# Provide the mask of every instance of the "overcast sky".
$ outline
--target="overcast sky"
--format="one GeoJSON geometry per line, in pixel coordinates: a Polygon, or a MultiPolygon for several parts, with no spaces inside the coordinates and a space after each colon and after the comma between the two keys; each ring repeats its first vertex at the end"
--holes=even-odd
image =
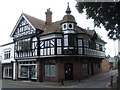
{"type": "MultiPolygon", "coordinates": [[[[77,22],[77,25],[83,28],[91,27],[89,28],[91,29],[95,29],[97,33],[99,33],[100,36],[102,36],[102,39],[107,42],[106,46],[106,55],[111,54],[109,55],[114,56],[115,54],[114,45],[113,41],[108,39],[107,34],[107,33],[104,28],[94,28],[93,21],[94,20],[90,20],[86,19],[86,18],[85,14],[79,14],[75,7],[76,4],[76,0],[0,0],[0,45],[6,44],[7,43],[12,42],[12,38],[10,38],[10,35],[22,12],[33,16],[40,19],[45,20],[45,13],[48,8],[51,8],[52,13],[53,12],[52,18],[53,23],[55,21],[61,20],[66,13],[65,12],[65,11],[67,7],[67,2],[69,2],[72,13],[71,13],[75,18],[77,22]]],[[[117,53],[117,41],[115,44],[116,50],[116,55],[117,53]]]]}

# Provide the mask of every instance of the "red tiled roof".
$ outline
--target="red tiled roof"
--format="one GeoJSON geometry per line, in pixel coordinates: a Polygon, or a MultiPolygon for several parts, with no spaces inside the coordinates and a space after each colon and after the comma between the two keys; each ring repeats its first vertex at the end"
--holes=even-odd
{"type": "Polygon", "coordinates": [[[45,21],[39,19],[34,17],[24,13],[23,14],[29,21],[33,26],[37,29],[43,30],[45,26],[45,21]]]}
{"type": "MultiPolygon", "coordinates": [[[[60,20],[55,22],[50,23],[52,24],[46,25],[45,26],[45,21],[39,19],[24,13],[23,14],[29,21],[36,29],[43,30],[43,33],[41,35],[52,33],[57,32],[61,32],[62,33],[61,23],[65,21],[64,20],[60,20]]],[[[95,30],[86,30],[78,26],[77,27],[77,33],[83,33],[88,35],[92,37],[94,36],[95,32],[95,30]]],[[[101,40],[103,40],[99,38],[101,37],[96,37],[101,40]]]]}
{"type": "Polygon", "coordinates": [[[44,35],[42,34],[47,34],[55,32],[62,32],[61,29],[62,31],[61,26],[62,20],[54,22],[49,25],[45,27],[43,31],[45,31],[41,34],[44,35]]]}

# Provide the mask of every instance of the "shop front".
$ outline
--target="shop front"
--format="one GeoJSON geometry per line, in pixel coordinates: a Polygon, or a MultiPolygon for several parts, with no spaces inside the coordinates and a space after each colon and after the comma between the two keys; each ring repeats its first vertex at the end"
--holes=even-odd
{"type": "Polygon", "coordinates": [[[37,78],[37,65],[36,61],[22,61],[18,62],[18,79],[32,80],[36,80],[37,78]]]}

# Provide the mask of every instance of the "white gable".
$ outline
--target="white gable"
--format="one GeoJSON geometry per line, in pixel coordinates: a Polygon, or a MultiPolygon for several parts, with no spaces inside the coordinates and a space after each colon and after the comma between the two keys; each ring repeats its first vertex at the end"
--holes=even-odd
{"type": "Polygon", "coordinates": [[[29,21],[24,14],[22,14],[17,22],[17,23],[14,28],[10,36],[13,37],[19,26],[19,25],[23,24],[21,23],[23,19],[25,20],[26,24],[30,25],[29,26],[28,29],[30,26],[33,30],[37,30],[35,28],[29,21]]]}

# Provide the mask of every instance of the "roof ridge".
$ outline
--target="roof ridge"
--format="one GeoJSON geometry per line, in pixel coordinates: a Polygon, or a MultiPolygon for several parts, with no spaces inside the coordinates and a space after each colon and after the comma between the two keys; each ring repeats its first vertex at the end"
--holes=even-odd
{"type": "Polygon", "coordinates": [[[30,14],[22,13],[22,15],[28,16],[34,18],[42,21],[45,22],[45,21],[34,16],[28,15],[30,14]]]}

